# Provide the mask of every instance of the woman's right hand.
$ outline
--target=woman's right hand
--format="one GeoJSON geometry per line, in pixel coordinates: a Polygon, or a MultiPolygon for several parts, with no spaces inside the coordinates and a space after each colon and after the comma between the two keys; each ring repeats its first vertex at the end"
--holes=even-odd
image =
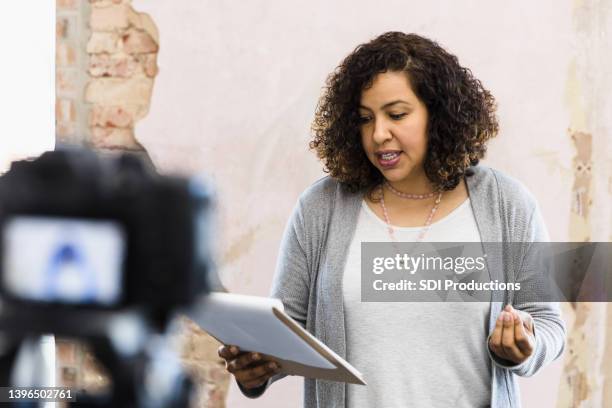
{"type": "Polygon", "coordinates": [[[241,352],[237,346],[229,345],[221,345],[218,350],[218,355],[226,361],[226,370],[234,375],[236,379],[244,388],[249,389],[260,387],[266,383],[268,379],[279,372],[280,368],[276,362],[267,358],[260,353],[252,352],[241,352]]]}

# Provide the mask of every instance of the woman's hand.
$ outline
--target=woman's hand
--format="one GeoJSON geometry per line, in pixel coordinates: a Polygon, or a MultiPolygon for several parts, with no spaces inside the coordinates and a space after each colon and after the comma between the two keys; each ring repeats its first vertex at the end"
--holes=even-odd
{"type": "Polygon", "coordinates": [[[533,352],[535,345],[535,340],[533,320],[531,316],[527,313],[522,311],[516,310],[509,305],[507,305],[498,317],[494,331],[489,340],[489,347],[492,352],[503,359],[519,364],[526,360],[533,352]]]}
{"type": "Polygon", "coordinates": [[[280,368],[277,363],[267,358],[259,353],[247,352],[241,352],[237,346],[223,345],[218,348],[218,355],[226,361],[226,370],[234,375],[237,381],[246,389],[256,388],[266,383],[268,379],[279,372],[280,368]]]}

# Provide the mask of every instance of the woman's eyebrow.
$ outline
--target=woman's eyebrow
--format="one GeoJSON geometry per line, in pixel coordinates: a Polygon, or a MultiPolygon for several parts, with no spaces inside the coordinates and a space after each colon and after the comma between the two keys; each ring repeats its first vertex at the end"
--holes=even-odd
{"type": "Polygon", "coordinates": [[[398,99],[387,103],[382,106],[381,109],[384,109],[394,105],[402,103],[403,104],[405,104],[411,106],[411,104],[407,101],[402,100],[398,99]]]}
{"type": "MultiPolygon", "coordinates": [[[[384,109],[400,103],[405,104],[409,106],[413,106],[407,101],[398,99],[387,103],[382,106],[381,109],[384,109]]],[[[370,111],[372,111],[372,109],[368,107],[363,105],[359,105],[360,110],[361,109],[364,109],[370,111]]]]}

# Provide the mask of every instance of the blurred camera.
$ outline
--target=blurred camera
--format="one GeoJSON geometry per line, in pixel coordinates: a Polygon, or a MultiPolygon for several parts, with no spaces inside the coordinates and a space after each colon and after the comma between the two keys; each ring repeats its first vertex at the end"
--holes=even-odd
{"type": "Polygon", "coordinates": [[[115,395],[113,405],[124,398],[137,401],[136,384],[143,383],[151,355],[147,355],[147,336],[163,331],[174,313],[195,303],[196,299],[209,291],[212,266],[211,240],[212,194],[199,179],[162,176],[156,173],[134,155],[103,156],[87,150],[66,150],[45,153],[35,160],[15,162],[0,180],[0,335],[17,342],[32,334],[52,333],[91,341],[102,362],[106,364],[121,395],[115,395]]]}
{"type": "Polygon", "coordinates": [[[0,292],[5,301],[32,308],[43,307],[46,313],[55,310],[64,311],[66,307],[116,309],[140,308],[161,322],[166,315],[177,307],[190,304],[196,296],[208,290],[207,273],[210,267],[209,235],[211,198],[205,186],[195,180],[160,176],[148,170],[139,158],[127,154],[112,158],[103,158],[89,151],[46,152],[37,160],[16,162],[0,180],[0,292]]]}

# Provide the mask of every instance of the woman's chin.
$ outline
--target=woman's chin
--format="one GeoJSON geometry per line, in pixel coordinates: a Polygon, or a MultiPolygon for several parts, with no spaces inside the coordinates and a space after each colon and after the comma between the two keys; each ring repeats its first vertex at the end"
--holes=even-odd
{"type": "Polygon", "coordinates": [[[386,180],[390,182],[398,182],[405,179],[410,175],[405,172],[406,171],[402,171],[402,169],[398,169],[394,168],[395,169],[379,169],[381,173],[386,180]]]}
{"type": "Polygon", "coordinates": [[[381,173],[386,180],[391,183],[396,183],[400,184],[410,180],[415,181],[420,179],[420,174],[404,169],[392,169],[384,170],[380,169],[381,173]]]}

